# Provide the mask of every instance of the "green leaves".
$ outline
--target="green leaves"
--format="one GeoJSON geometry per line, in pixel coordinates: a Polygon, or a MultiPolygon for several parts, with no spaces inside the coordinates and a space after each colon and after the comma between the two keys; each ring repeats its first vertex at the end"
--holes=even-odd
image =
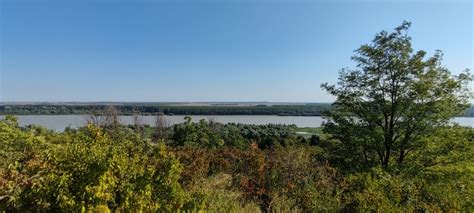
{"type": "Polygon", "coordinates": [[[413,53],[411,46],[411,38],[405,34],[410,26],[410,22],[403,22],[401,26],[397,27],[390,33],[383,31],[375,36],[371,44],[361,45],[352,59],[358,64],[355,70],[342,69],[337,85],[322,84],[322,88],[338,98],[330,111],[326,115],[328,121],[324,126],[325,132],[329,133],[342,142],[344,153],[352,161],[363,163],[368,167],[378,164],[385,167],[394,163],[402,164],[408,155],[414,150],[423,148],[419,139],[431,133],[434,129],[447,125],[452,117],[460,114],[466,109],[470,94],[468,83],[473,79],[468,71],[456,76],[451,76],[450,71],[441,65],[442,55],[440,51],[428,59],[424,59],[426,52],[420,51],[413,53]]]}
{"type": "MultiPolygon", "coordinates": [[[[387,210],[408,211],[464,211],[474,208],[474,183],[472,177],[474,170],[474,133],[472,129],[458,126],[439,128],[429,134],[419,138],[417,145],[422,148],[412,149],[403,164],[392,164],[385,168],[375,165],[366,166],[370,162],[378,159],[356,159],[347,157],[354,153],[363,154],[369,151],[359,144],[365,144],[377,156],[376,145],[369,136],[350,142],[354,149],[346,150],[340,140],[321,138],[311,146],[302,143],[296,146],[273,145],[262,149],[255,143],[242,149],[230,142],[222,147],[205,147],[179,146],[168,149],[165,143],[154,143],[124,126],[117,126],[113,130],[92,125],[82,128],[61,133],[50,132],[38,127],[21,128],[3,119],[0,123],[1,150],[0,161],[0,209],[10,211],[159,211],[257,211],[257,203],[263,211],[383,211],[387,210]],[[330,166],[329,159],[339,167],[330,166]]],[[[296,143],[290,133],[295,130],[284,126],[261,126],[231,125],[224,128],[222,124],[218,124],[217,132],[223,131],[225,141],[242,140],[252,137],[264,141],[271,137],[289,144],[296,143]]],[[[347,129],[331,128],[333,135],[345,135],[343,131],[350,131],[347,136],[370,134],[372,130],[352,123],[358,121],[342,112],[335,118],[346,124],[347,129]]],[[[207,123],[192,124],[208,129],[207,123]]]]}
{"type": "Polygon", "coordinates": [[[473,208],[474,183],[473,178],[474,146],[472,128],[464,128],[450,125],[451,118],[458,115],[467,108],[469,99],[472,95],[467,85],[473,79],[468,70],[457,76],[452,76],[448,69],[441,65],[442,52],[438,51],[431,57],[425,59],[426,51],[414,52],[411,46],[411,38],[405,34],[410,25],[407,21],[390,33],[384,31],[376,35],[371,44],[363,45],[356,51],[356,55],[352,59],[358,64],[355,70],[345,69],[341,71],[337,85],[322,84],[322,87],[337,98],[330,112],[326,114],[328,122],[323,125],[323,130],[332,136],[332,141],[324,148],[330,152],[330,159],[341,171],[346,173],[345,184],[340,183],[345,191],[342,195],[342,205],[351,210],[356,211],[467,211],[473,208]]]}
{"type": "Polygon", "coordinates": [[[112,140],[102,129],[90,124],[86,127],[72,133],[67,132],[49,136],[50,141],[46,141],[44,137],[22,130],[14,124],[8,121],[0,121],[0,130],[1,146],[5,151],[1,158],[1,162],[10,164],[0,166],[0,190],[2,198],[0,202],[1,209],[44,209],[93,210],[97,208],[105,208],[125,210],[170,211],[182,208],[191,199],[185,193],[178,181],[183,168],[178,160],[161,145],[148,144],[138,138],[137,141],[131,141],[128,137],[124,137],[120,140],[112,140]],[[60,139],[66,139],[58,145],[49,143],[60,139]]]}

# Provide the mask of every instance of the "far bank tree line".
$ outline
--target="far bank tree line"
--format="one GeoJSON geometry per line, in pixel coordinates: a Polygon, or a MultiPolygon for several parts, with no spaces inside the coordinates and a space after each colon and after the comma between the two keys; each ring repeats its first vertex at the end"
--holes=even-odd
{"type": "Polygon", "coordinates": [[[233,106],[221,105],[199,106],[177,106],[155,105],[131,105],[123,104],[117,105],[58,105],[42,104],[20,105],[0,105],[0,114],[30,115],[39,114],[47,115],[50,114],[57,114],[61,115],[66,114],[88,114],[101,113],[105,111],[107,107],[113,106],[117,110],[120,115],[131,115],[135,114],[154,115],[161,113],[168,115],[270,115],[293,116],[320,116],[324,112],[330,109],[330,104],[322,103],[320,104],[290,105],[251,105],[233,106]]]}
{"type": "MultiPolygon", "coordinates": [[[[211,106],[177,106],[155,105],[129,105],[125,104],[113,105],[66,105],[44,104],[6,105],[0,105],[0,115],[6,115],[10,114],[19,115],[49,115],[100,114],[105,112],[108,107],[112,106],[117,110],[120,115],[132,115],[136,114],[147,115],[157,115],[161,114],[170,115],[266,115],[289,116],[322,116],[325,112],[329,111],[333,108],[330,103],[313,103],[315,104],[293,105],[263,105],[241,106],[225,106],[221,105],[211,106]]],[[[474,107],[472,106],[455,116],[470,117],[474,117],[474,107]]]]}

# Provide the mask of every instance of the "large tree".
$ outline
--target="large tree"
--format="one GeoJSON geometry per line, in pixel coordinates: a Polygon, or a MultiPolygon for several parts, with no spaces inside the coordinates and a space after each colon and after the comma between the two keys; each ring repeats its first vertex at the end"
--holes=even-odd
{"type": "Polygon", "coordinates": [[[342,149],[352,156],[349,160],[358,162],[368,166],[379,164],[385,167],[394,162],[402,164],[406,156],[414,150],[422,148],[422,144],[419,139],[428,134],[438,127],[448,124],[451,118],[462,113],[467,108],[470,95],[468,84],[472,79],[468,69],[456,76],[451,75],[450,71],[441,64],[442,58],[442,51],[437,51],[432,57],[426,57],[426,52],[421,50],[416,52],[412,49],[411,40],[407,33],[410,26],[410,22],[404,22],[391,33],[384,31],[378,33],[370,44],[362,45],[351,59],[358,65],[353,69],[342,69],[336,85],[323,84],[321,87],[337,98],[330,112],[326,115],[328,120],[324,125],[324,130],[331,134],[341,142],[342,149]]]}

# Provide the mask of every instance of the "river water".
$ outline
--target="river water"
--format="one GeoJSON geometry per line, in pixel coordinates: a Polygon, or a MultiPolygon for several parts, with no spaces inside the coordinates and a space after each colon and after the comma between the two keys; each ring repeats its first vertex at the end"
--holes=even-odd
{"type": "MultiPolygon", "coordinates": [[[[200,115],[195,115],[191,116],[193,122],[197,122],[202,119],[212,119],[217,122],[224,123],[232,123],[255,124],[259,125],[264,124],[294,124],[300,127],[319,127],[325,119],[319,116],[290,116],[258,115],[214,115],[210,116],[200,115]]],[[[73,128],[85,125],[89,119],[89,115],[18,115],[20,125],[23,126],[32,124],[44,126],[57,131],[61,131],[68,126],[73,128]]],[[[453,121],[461,125],[474,127],[474,117],[458,117],[453,119],[453,121]]],[[[170,125],[176,124],[184,122],[185,116],[176,115],[172,116],[164,116],[170,125]]],[[[145,124],[154,125],[155,116],[142,116],[142,123],[145,124]]],[[[121,123],[126,124],[133,124],[133,116],[120,116],[121,123]]],[[[0,116],[1,119],[5,116],[0,116]]]]}

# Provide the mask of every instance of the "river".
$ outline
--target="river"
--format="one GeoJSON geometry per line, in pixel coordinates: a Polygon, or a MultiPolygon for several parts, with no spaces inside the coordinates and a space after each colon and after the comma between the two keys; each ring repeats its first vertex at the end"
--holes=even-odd
{"type": "MultiPolygon", "coordinates": [[[[262,115],[214,115],[210,116],[200,115],[195,115],[191,116],[193,122],[197,122],[202,119],[212,119],[217,122],[224,123],[232,123],[255,124],[259,125],[264,124],[294,124],[299,127],[319,127],[325,119],[319,116],[284,116],[262,115]]],[[[84,115],[18,115],[20,125],[23,126],[32,124],[39,125],[58,131],[64,130],[64,128],[69,127],[75,128],[86,124],[90,116],[84,115]]],[[[461,125],[474,127],[474,117],[458,117],[453,119],[453,121],[461,125]]],[[[184,116],[178,115],[172,116],[165,116],[170,125],[176,124],[184,122],[184,116]]],[[[155,116],[142,116],[142,123],[145,124],[154,125],[155,116]]],[[[133,116],[120,116],[121,123],[126,124],[133,124],[133,116]]],[[[5,116],[0,116],[1,119],[5,116]]]]}

